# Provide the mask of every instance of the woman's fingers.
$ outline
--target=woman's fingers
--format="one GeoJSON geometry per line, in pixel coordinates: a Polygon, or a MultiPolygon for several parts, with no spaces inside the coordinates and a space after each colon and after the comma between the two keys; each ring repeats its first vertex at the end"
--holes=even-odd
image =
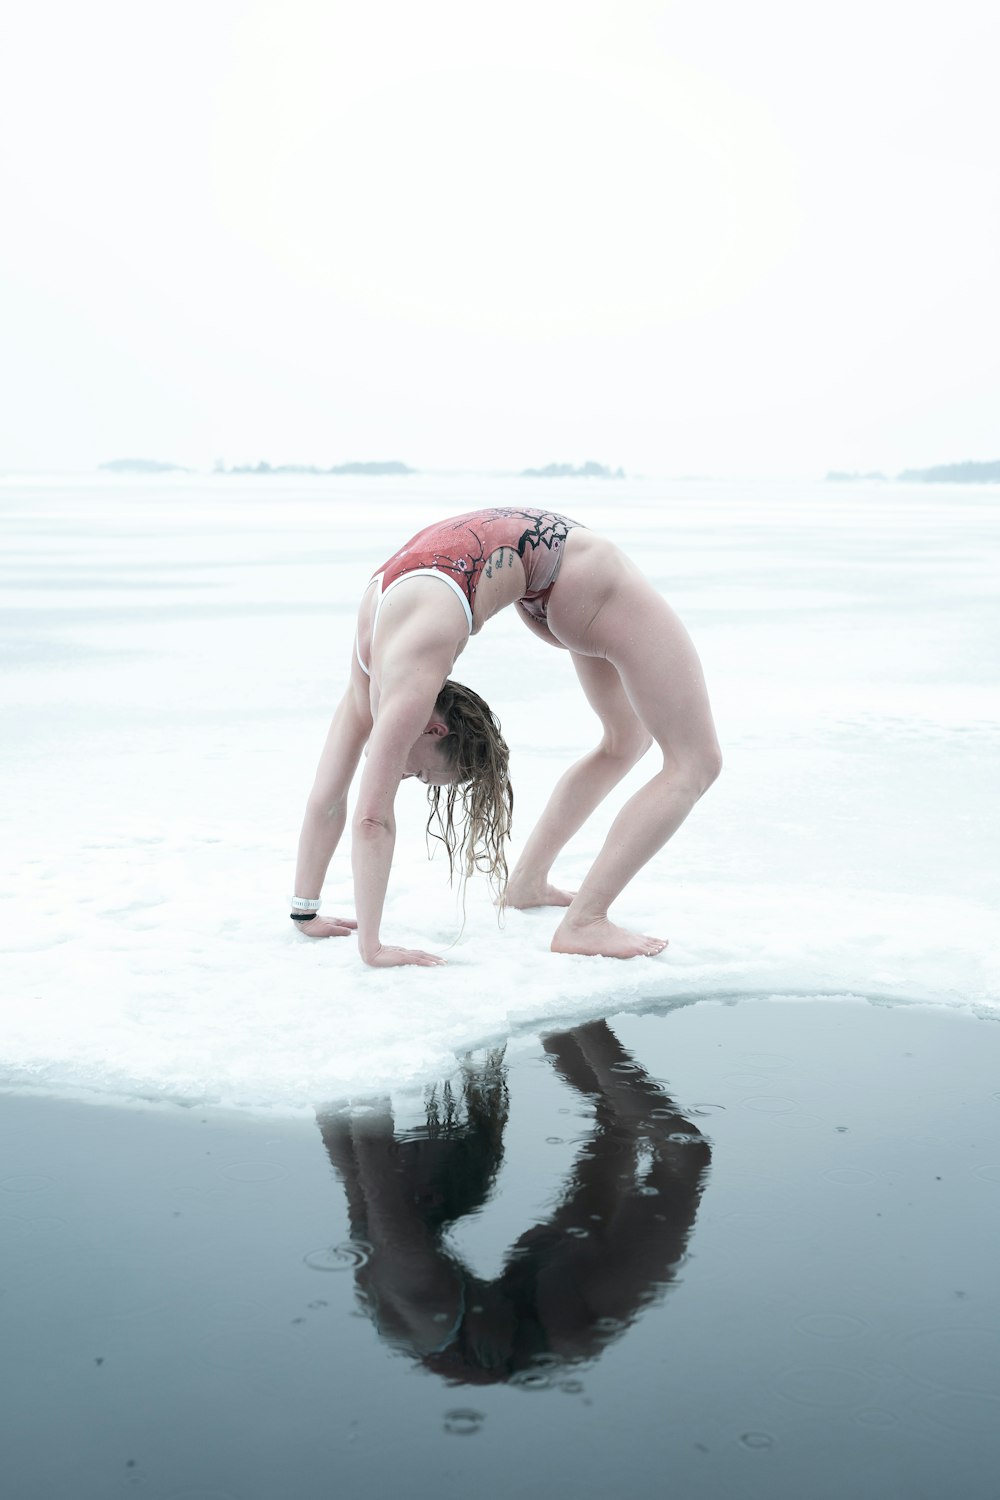
{"type": "MultiPolygon", "coordinates": [[[[444,966],[447,960],[428,952],[383,945],[368,962],[370,967],[385,968],[409,965],[422,966],[444,966]]],[[[316,940],[332,937],[354,936],[358,923],[352,918],[335,918],[317,917],[308,922],[296,924],[297,930],[303,935],[316,940]]]]}
{"type": "Polygon", "coordinates": [[[443,966],[446,961],[439,956],[418,950],[395,949],[390,951],[396,956],[391,962],[400,965],[436,966],[443,966]]]}
{"type": "Polygon", "coordinates": [[[424,951],[382,946],[368,962],[371,967],[392,967],[409,965],[424,966],[442,966],[446,963],[444,959],[424,951]]]}
{"type": "Polygon", "coordinates": [[[316,940],[334,936],[351,936],[358,924],[352,919],[316,917],[310,922],[297,924],[299,931],[316,940]]]}

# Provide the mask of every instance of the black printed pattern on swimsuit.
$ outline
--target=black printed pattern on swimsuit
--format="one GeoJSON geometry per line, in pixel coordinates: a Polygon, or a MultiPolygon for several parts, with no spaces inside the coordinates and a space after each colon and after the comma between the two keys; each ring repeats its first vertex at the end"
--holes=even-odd
{"type": "MultiPolygon", "coordinates": [[[[455,523],[454,530],[470,539],[474,546],[467,544],[464,550],[456,555],[450,555],[434,550],[434,567],[459,580],[472,608],[479,577],[484,571],[488,577],[505,565],[504,554],[515,552],[522,561],[528,548],[533,552],[542,546],[550,551],[563,545],[569,532],[578,524],[558,514],[528,509],[496,508],[481,513],[484,524],[522,519],[531,523],[514,541],[490,545],[477,531],[471,519],[463,519],[455,523]]],[[[512,566],[512,558],[508,557],[506,565],[512,566]]]]}

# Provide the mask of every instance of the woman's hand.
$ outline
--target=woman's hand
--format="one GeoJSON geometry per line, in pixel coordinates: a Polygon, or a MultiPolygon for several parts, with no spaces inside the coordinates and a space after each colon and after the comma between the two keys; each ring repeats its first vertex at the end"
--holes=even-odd
{"type": "Polygon", "coordinates": [[[385,968],[408,965],[427,966],[443,966],[446,962],[443,958],[422,951],[384,945],[380,944],[371,956],[366,957],[362,955],[364,962],[370,967],[385,968]]]}
{"type": "Polygon", "coordinates": [[[354,919],[346,918],[330,918],[318,916],[308,922],[298,922],[294,924],[299,931],[312,938],[317,939],[339,936],[350,936],[357,929],[357,923],[354,919]]]}

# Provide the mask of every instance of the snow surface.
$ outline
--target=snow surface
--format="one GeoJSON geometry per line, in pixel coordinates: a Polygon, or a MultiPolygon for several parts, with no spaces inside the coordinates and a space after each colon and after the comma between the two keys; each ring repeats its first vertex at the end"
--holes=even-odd
{"type": "MultiPolygon", "coordinates": [[[[458,476],[373,479],[100,478],[0,479],[3,861],[0,870],[0,1085],[298,1113],[320,1102],[389,1091],[449,1073],[466,1049],[598,1015],[731,995],[844,995],[967,1006],[1000,1016],[998,897],[1000,701],[1000,493],[995,488],[545,481],[458,476]],[[301,809],[350,654],[356,602],[372,568],[433,517],[502,503],[551,506],[613,536],[644,568],[683,616],[703,657],[727,764],[721,779],[615,908],[624,923],[671,939],[660,959],[622,963],[551,955],[554,912],[509,913],[499,926],[482,881],[469,886],[464,923],[441,861],[426,864],[420,787],[400,788],[397,853],[383,936],[447,953],[447,969],[376,972],[363,968],[351,940],[300,940],[286,918],[301,809]]],[[[510,611],[469,644],[456,673],[493,703],[513,749],[517,839],[524,838],[560,770],[594,741],[596,727],[565,656],[532,639],[510,611]]],[[[555,874],[568,886],[584,872],[616,807],[641,780],[648,760],[566,852],[555,874]]],[[[325,909],[350,910],[349,852],[342,846],[331,868],[325,909]]]]}

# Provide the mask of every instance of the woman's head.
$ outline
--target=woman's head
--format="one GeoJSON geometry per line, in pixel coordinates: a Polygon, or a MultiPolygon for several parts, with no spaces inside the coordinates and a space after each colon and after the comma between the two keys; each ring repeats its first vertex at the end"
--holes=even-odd
{"type": "Polygon", "coordinates": [[[450,875],[454,877],[456,856],[461,876],[466,879],[477,869],[487,874],[502,903],[508,880],[504,844],[510,833],[514,797],[509,777],[509,749],[501,734],[499,722],[483,699],[470,688],[448,679],[435,702],[435,715],[448,729],[438,740],[438,751],[453,779],[444,784],[428,786],[429,813],[427,833],[444,844],[448,854],[450,875]]]}

